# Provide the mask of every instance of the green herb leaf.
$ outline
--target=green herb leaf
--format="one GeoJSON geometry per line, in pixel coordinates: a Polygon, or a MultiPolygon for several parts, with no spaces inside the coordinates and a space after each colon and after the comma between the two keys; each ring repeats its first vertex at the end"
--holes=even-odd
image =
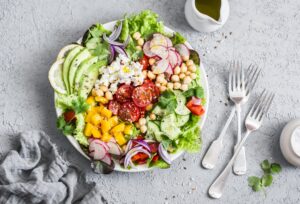
{"type": "Polygon", "coordinates": [[[168,91],[163,92],[160,98],[159,99],[158,105],[162,107],[163,108],[167,108],[169,110],[174,110],[176,108],[177,104],[177,102],[175,94],[171,91],[168,90],[168,91]]]}
{"type": "Polygon", "coordinates": [[[204,98],[204,89],[201,87],[199,86],[195,88],[195,96],[199,98],[204,98]]]}
{"type": "Polygon", "coordinates": [[[73,100],[72,103],[72,108],[75,112],[77,114],[85,112],[88,110],[89,106],[86,102],[84,98],[83,97],[79,97],[78,100],[73,100]]]}
{"type": "Polygon", "coordinates": [[[65,136],[66,135],[72,135],[75,129],[74,125],[70,124],[69,124],[65,126],[64,126],[63,130],[62,130],[65,136]]]}
{"type": "Polygon", "coordinates": [[[271,166],[271,173],[273,174],[280,173],[282,169],[280,165],[281,164],[276,163],[272,163],[271,166]]]}
{"type": "Polygon", "coordinates": [[[255,186],[256,184],[261,182],[261,179],[260,178],[255,176],[250,176],[252,177],[248,177],[248,185],[251,187],[255,186]]]}
{"type": "Polygon", "coordinates": [[[57,128],[61,130],[63,129],[66,124],[66,122],[63,116],[59,116],[61,117],[58,117],[56,124],[57,128]]]}
{"type": "Polygon", "coordinates": [[[261,190],[262,190],[263,186],[260,181],[259,183],[256,183],[253,187],[252,185],[252,190],[256,192],[260,191],[261,190]]]}
{"type": "Polygon", "coordinates": [[[161,159],[158,160],[154,162],[150,162],[149,167],[157,167],[163,169],[171,168],[170,167],[170,165],[161,159]]]}
{"type": "Polygon", "coordinates": [[[271,185],[273,180],[273,178],[271,174],[266,174],[262,177],[261,181],[262,185],[266,187],[271,185]]]}
{"type": "Polygon", "coordinates": [[[261,164],[261,168],[262,168],[264,172],[269,173],[270,171],[271,165],[268,160],[264,160],[261,164]]]}
{"type": "Polygon", "coordinates": [[[184,43],[186,41],[184,37],[180,34],[177,32],[171,37],[171,40],[173,44],[174,45],[184,43]]]}
{"type": "Polygon", "coordinates": [[[200,66],[200,58],[198,53],[194,50],[190,50],[190,58],[196,65],[200,66]]]}

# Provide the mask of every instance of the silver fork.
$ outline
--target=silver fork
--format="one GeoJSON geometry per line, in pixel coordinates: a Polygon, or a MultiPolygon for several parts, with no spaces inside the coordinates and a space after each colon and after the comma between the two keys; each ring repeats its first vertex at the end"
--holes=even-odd
{"type": "MultiPolygon", "coordinates": [[[[218,160],[220,154],[223,148],[223,139],[228,128],[233,118],[236,111],[236,107],[235,105],[232,109],[230,114],[220,134],[217,139],[213,141],[205,155],[202,161],[202,163],[203,167],[209,169],[213,169],[215,166],[218,160]]],[[[251,63],[247,69],[246,74],[245,85],[246,95],[242,101],[242,103],[246,103],[248,100],[251,91],[255,85],[259,76],[260,72],[260,69],[256,66],[252,64],[251,63]]],[[[230,79],[234,74],[237,74],[235,73],[230,75],[230,79]]],[[[231,83],[230,85],[229,83],[229,88],[232,87],[231,83]]],[[[230,71],[236,71],[231,68],[230,71]]],[[[230,83],[234,82],[231,79],[230,83]]],[[[233,64],[232,62],[231,65],[233,64]]]]}
{"type": "Polygon", "coordinates": [[[231,159],[223,170],[210,187],[208,192],[211,197],[216,198],[220,198],[222,195],[226,182],[231,171],[232,166],[236,159],[239,152],[242,148],[246,140],[250,134],[251,133],[256,130],[262,125],[263,117],[265,116],[269,109],[274,98],[274,94],[273,93],[269,93],[264,90],[261,94],[259,98],[252,107],[247,116],[245,123],[247,130],[246,134],[237,146],[236,150],[233,155],[231,159]]]}

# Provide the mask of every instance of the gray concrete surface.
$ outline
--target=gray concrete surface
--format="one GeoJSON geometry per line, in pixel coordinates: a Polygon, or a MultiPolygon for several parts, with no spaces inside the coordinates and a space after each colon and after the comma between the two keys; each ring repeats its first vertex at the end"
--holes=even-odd
{"type": "MultiPolygon", "coordinates": [[[[231,14],[227,23],[220,31],[210,34],[198,33],[188,26],[183,13],[185,0],[112,0],[108,1],[76,0],[57,1],[51,0],[38,1],[0,0],[0,7],[0,131],[2,148],[9,149],[10,142],[15,133],[25,130],[40,129],[52,135],[52,139],[67,156],[69,160],[87,173],[88,178],[103,185],[103,193],[109,203],[266,203],[300,203],[300,170],[289,165],[283,158],[278,143],[281,130],[286,122],[299,116],[300,56],[300,2],[293,0],[264,0],[244,1],[230,0],[231,14]],[[136,12],[145,9],[153,9],[168,26],[182,33],[194,46],[200,52],[208,74],[211,96],[208,117],[203,132],[203,148],[199,154],[186,154],[173,164],[171,169],[132,174],[116,173],[109,175],[97,175],[91,172],[88,162],[77,153],[55,126],[56,117],[54,112],[53,93],[47,79],[48,70],[61,47],[78,39],[89,26],[96,22],[106,22],[121,18],[124,13],[136,12]],[[226,136],[225,150],[218,166],[213,170],[204,170],[200,165],[201,158],[210,143],[217,135],[229,110],[225,80],[228,71],[225,65],[228,60],[240,58],[246,64],[255,63],[264,69],[256,90],[256,94],[264,88],[276,92],[276,100],[262,128],[251,136],[246,146],[248,162],[248,171],[246,176],[231,176],[223,197],[219,200],[212,200],[207,195],[207,189],[231,155],[234,136],[235,123],[226,136]],[[275,176],[273,185],[266,190],[266,194],[253,192],[247,185],[247,176],[262,174],[259,164],[264,158],[281,163],[283,167],[283,172],[275,176]]],[[[250,103],[256,98],[252,97],[250,103]]]]}

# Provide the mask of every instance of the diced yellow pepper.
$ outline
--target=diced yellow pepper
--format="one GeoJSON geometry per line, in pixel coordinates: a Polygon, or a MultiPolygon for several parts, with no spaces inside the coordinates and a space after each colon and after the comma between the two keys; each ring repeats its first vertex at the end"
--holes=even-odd
{"type": "Polygon", "coordinates": [[[87,123],[85,127],[84,134],[86,137],[90,137],[92,134],[92,130],[94,127],[91,123],[87,123]]]}
{"type": "Polygon", "coordinates": [[[134,132],[133,131],[132,125],[126,125],[124,129],[124,134],[129,135],[130,135],[134,132]]]}
{"type": "Polygon", "coordinates": [[[112,112],[108,109],[105,107],[103,107],[101,111],[101,115],[107,118],[111,118],[112,114],[112,112]]]}
{"type": "Polygon", "coordinates": [[[101,138],[101,134],[99,130],[95,127],[92,129],[92,134],[94,138],[101,138]]]}
{"type": "Polygon", "coordinates": [[[118,132],[123,132],[125,128],[125,123],[121,123],[117,125],[113,128],[112,128],[111,132],[114,134],[118,132]]]}
{"type": "Polygon", "coordinates": [[[111,128],[110,123],[106,120],[102,120],[101,123],[101,129],[102,133],[108,132],[111,128]]]}
{"type": "Polygon", "coordinates": [[[104,132],[102,135],[101,140],[105,142],[109,142],[112,137],[113,136],[108,133],[108,132],[104,132]]]}
{"type": "Polygon", "coordinates": [[[96,101],[101,103],[102,104],[107,104],[108,103],[108,99],[107,99],[104,97],[100,96],[96,96],[95,99],[96,101]]]}
{"type": "Polygon", "coordinates": [[[102,118],[100,114],[96,113],[92,114],[92,116],[90,118],[91,122],[96,126],[98,126],[102,120],[102,118]]]}
{"type": "Polygon", "coordinates": [[[88,97],[86,101],[89,105],[94,106],[96,105],[96,102],[94,97],[93,96],[89,96],[91,97],[88,97]]]}
{"type": "Polygon", "coordinates": [[[122,132],[116,132],[114,135],[115,139],[120,146],[121,146],[127,142],[122,132]]]}
{"type": "Polygon", "coordinates": [[[95,112],[102,114],[101,113],[101,112],[104,107],[101,103],[99,106],[94,107],[95,112]]]}
{"type": "Polygon", "coordinates": [[[112,127],[116,126],[118,123],[118,117],[116,116],[112,116],[114,117],[109,118],[109,120],[108,120],[111,126],[112,127]]]}

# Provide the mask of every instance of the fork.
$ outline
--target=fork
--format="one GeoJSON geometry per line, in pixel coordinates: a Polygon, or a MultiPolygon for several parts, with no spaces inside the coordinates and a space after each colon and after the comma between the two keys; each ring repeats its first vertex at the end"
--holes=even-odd
{"type": "Polygon", "coordinates": [[[223,170],[210,187],[208,192],[211,197],[214,198],[220,198],[222,195],[226,182],[231,171],[232,166],[236,159],[238,154],[242,148],[245,142],[250,134],[251,133],[261,127],[262,123],[264,117],[268,111],[274,98],[274,94],[273,93],[269,93],[264,90],[261,94],[259,98],[252,107],[247,116],[246,121],[245,119],[245,124],[247,131],[245,135],[242,140],[238,143],[236,150],[233,155],[231,159],[223,170]]]}
{"type": "MultiPolygon", "coordinates": [[[[202,161],[202,166],[205,168],[209,169],[213,169],[215,166],[218,160],[220,154],[223,148],[223,139],[228,128],[233,118],[236,111],[236,107],[235,105],[232,109],[230,114],[220,134],[217,139],[213,141],[205,155],[202,161]]],[[[242,103],[246,103],[248,100],[251,91],[255,85],[260,74],[260,70],[256,65],[250,64],[248,68],[247,69],[246,74],[245,85],[246,95],[242,101],[242,103]]],[[[236,71],[231,68],[230,71],[236,71]]],[[[229,84],[229,88],[233,86],[229,84]]],[[[230,77],[232,76],[231,74],[230,77]]],[[[233,82],[232,80],[231,83],[233,82]]]]}

